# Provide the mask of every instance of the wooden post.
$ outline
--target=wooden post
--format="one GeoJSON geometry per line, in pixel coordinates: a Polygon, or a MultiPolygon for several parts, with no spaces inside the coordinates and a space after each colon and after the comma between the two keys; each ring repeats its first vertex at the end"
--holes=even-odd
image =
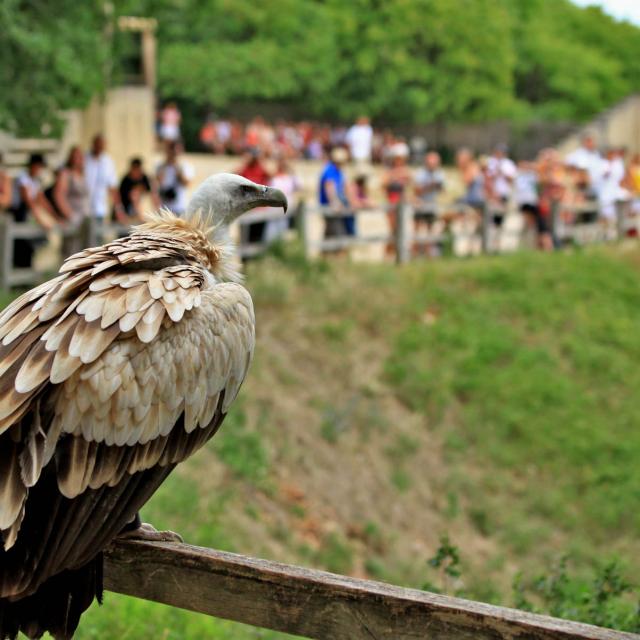
{"type": "MultiPolygon", "coordinates": [[[[209,615],[319,640],[516,640],[639,640],[637,635],[462,599],[263,560],[183,544],[118,541],[105,551],[105,587],[109,590],[209,615]]],[[[110,607],[107,597],[104,606],[110,607]]]]}
{"type": "Polygon", "coordinates": [[[554,199],[551,203],[551,230],[552,240],[554,248],[560,248],[561,244],[560,233],[560,200],[554,199]]]}
{"type": "Polygon", "coordinates": [[[403,200],[397,204],[396,210],[397,212],[396,219],[396,260],[397,264],[403,264],[409,262],[411,255],[411,251],[413,223],[414,216],[413,207],[403,200]]]}
{"type": "Polygon", "coordinates": [[[87,216],[81,222],[77,230],[77,234],[79,249],[79,251],[88,247],[95,246],[93,243],[93,226],[91,217],[87,216]]]}
{"type": "Polygon", "coordinates": [[[0,257],[0,290],[8,290],[10,285],[10,274],[13,263],[13,242],[10,230],[11,221],[7,213],[0,211],[0,250],[2,254],[0,257]]]}
{"type": "Polygon", "coordinates": [[[481,210],[481,247],[482,253],[486,254],[490,252],[491,247],[490,246],[491,218],[490,212],[491,212],[489,204],[485,201],[482,205],[481,210]]]}
{"type": "Polygon", "coordinates": [[[84,243],[84,236],[83,232],[84,220],[79,223],[76,223],[74,228],[71,230],[61,230],[62,235],[61,250],[63,260],[79,251],[87,246],[84,243]]]}
{"type": "Polygon", "coordinates": [[[616,200],[615,204],[616,220],[617,236],[618,240],[622,240],[626,234],[626,224],[627,202],[622,200],[616,200]]]}
{"type": "Polygon", "coordinates": [[[310,211],[305,200],[301,200],[298,207],[298,213],[299,217],[298,221],[299,227],[299,232],[303,243],[305,256],[307,260],[311,258],[311,244],[310,221],[310,211]]]}

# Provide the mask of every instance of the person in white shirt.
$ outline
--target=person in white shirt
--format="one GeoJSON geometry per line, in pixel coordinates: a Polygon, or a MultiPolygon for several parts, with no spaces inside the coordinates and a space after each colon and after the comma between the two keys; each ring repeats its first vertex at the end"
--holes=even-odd
{"type": "Polygon", "coordinates": [[[90,214],[94,216],[98,221],[102,222],[109,217],[109,197],[113,205],[116,215],[123,213],[118,188],[118,181],[113,161],[106,151],[106,144],[103,134],[98,134],[93,138],[91,150],[85,157],[84,170],[89,196],[90,214]]]}
{"type": "Polygon", "coordinates": [[[626,193],[622,185],[623,180],[625,176],[625,170],[624,161],[620,156],[617,150],[613,149],[609,149],[605,157],[600,162],[600,173],[595,184],[600,214],[601,218],[608,220],[614,219],[616,215],[616,202],[625,198],[626,193]]]}
{"type": "Polygon", "coordinates": [[[349,147],[352,160],[358,165],[367,165],[371,162],[373,138],[373,130],[370,124],[369,118],[365,116],[361,116],[353,126],[348,131],[346,135],[346,141],[349,147]]]}
{"type": "Polygon", "coordinates": [[[194,177],[194,171],[190,164],[179,159],[182,148],[181,143],[173,141],[167,144],[166,156],[165,160],[157,169],[156,173],[158,182],[159,194],[162,206],[167,208],[177,215],[182,215],[187,209],[187,190],[194,177]]]}
{"type": "Polygon", "coordinates": [[[511,196],[515,179],[517,174],[517,169],[515,163],[506,156],[506,147],[503,145],[498,145],[494,150],[493,154],[487,161],[487,173],[492,182],[492,189],[494,194],[503,204],[507,203],[511,196]]]}
{"type": "Polygon", "coordinates": [[[584,135],[581,141],[581,146],[565,157],[565,164],[574,169],[584,173],[588,179],[589,184],[585,190],[587,197],[592,197],[597,196],[597,186],[604,168],[603,163],[603,159],[596,147],[595,140],[592,135],[584,135]]]}
{"type": "Polygon", "coordinates": [[[168,102],[164,107],[160,113],[160,136],[163,141],[177,141],[180,137],[181,112],[179,110],[175,102],[168,102]]]}
{"type": "MultiPolygon", "coordinates": [[[[294,209],[294,200],[301,187],[300,182],[291,169],[286,159],[283,157],[279,158],[276,170],[270,182],[270,186],[274,187],[282,191],[287,197],[290,209],[294,209]]],[[[270,220],[266,222],[263,234],[263,241],[270,243],[282,236],[288,230],[290,219],[284,216],[280,215],[274,220],[270,220]]],[[[280,214],[282,210],[277,210],[280,214]]]]}
{"type": "Polygon", "coordinates": [[[492,156],[487,159],[485,172],[486,180],[485,188],[493,201],[497,201],[498,206],[493,213],[493,221],[499,228],[502,224],[505,216],[505,207],[511,198],[513,191],[514,183],[517,173],[517,168],[514,162],[506,156],[506,145],[497,145],[492,156]]]}

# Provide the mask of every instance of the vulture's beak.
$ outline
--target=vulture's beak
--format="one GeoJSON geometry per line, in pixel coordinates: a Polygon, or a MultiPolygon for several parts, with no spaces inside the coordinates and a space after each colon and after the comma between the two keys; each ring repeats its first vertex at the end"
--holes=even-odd
{"type": "Polygon", "coordinates": [[[271,187],[261,186],[254,206],[259,206],[282,207],[286,215],[288,203],[286,196],[281,190],[271,187]]]}

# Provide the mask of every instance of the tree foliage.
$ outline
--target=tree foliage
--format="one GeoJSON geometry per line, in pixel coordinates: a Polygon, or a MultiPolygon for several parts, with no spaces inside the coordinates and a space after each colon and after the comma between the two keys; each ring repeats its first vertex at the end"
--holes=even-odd
{"type": "Polygon", "coordinates": [[[73,0],[3,0],[0,4],[0,90],[0,128],[31,135],[54,132],[59,124],[59,114],[61,110],[85,105],[104,85],[104,67],[109,51],[104,37],[105,19],[101,3],[93,1],[81,2],[73,0]]]}
{"type": "Polygon", "coordinates": [[[162,91],[222,110],[238,101],[276,101],[294,104],[301,113],[337,119],[351,119],[363,111],[388,122],[486,121],[499,118],[522,119],[538,118],[576,120],[587,118],[640,87],[640,30],[630,24],[616,21],[597,8],[579,8],[567,0],[397,0],[389,3],[378,0],[324,0],[273,0],[268,3],[254,3],[247,0],[147,0],[146,10],[160,19],[160,70],[162,91]]]}
{"type": "MultiPolygon", "coordinates": [[[[628,94],[640,90],[640,29],[613,19],[596,7],[580,8],[568,0],[399,0],[390,3],[379,0],[272,0],[260,4],[249,0],[114,0],[115,13],[156,17],[159,24],[159,87],[161,95],[179,98],[196,107],[224,112],[241,102],[283,103],[299,115],[345,121],[365,112],[381,121],[411,123],[506,119],[584,120],[628,94]]],[[[3,60],[0,82],[11,89],[0,94],[0,128],[32,127],[52,118],[59,109],[82,105],[104,85],[102,70],[106,53],[104,2],[61,0],[4,0],[0,9],[0,54],[3,60]]]]}

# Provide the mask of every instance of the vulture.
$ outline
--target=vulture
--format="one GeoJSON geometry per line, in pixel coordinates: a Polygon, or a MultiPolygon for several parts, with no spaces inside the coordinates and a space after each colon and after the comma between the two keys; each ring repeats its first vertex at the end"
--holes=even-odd
{"type": "Polygon", "coordinates": [[[38,639],[46,630],[57,639],[72,638],[82,613],[102,594],[102,551],[118,536],[156,540],[175,538],[141,523],[138,512],[176,465],[202,447],[218,430],[246,375],[254,347],[254,313],[250,295],[240,282],[228,233],[228,224],[245,211],[261,206],[288,207],[284,193],[229,173],[209,176],[195,192],[183,219],[164,209],[151,214],[126,237],[70,256],[62,265],[58,276],[18,297],[0,315],[0,640],[14,639],[19,632],[38,639]]]}

